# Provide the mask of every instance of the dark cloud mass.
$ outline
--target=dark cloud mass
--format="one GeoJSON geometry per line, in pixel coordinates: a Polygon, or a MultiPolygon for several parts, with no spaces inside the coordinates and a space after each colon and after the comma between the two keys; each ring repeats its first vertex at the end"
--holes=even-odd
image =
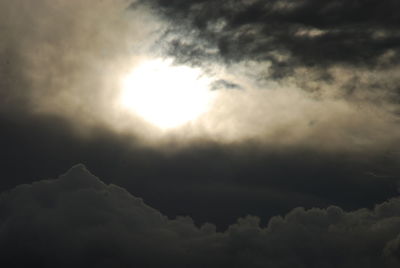
{"type": "Polygon", "coordinates": [[[252,216],[241,218],[224,232],[216,232],[215,226],[207,223],[197,228],[190,217],[168,218],[116,185],[107,185],[88,172],[83,165],[77,165],[57,179],[39,181],[29,185],[21,185],[1,195],[0,204],[0,247],[2,254],[2,264],[8,267],[202,267],[384,267],[398,267],[400,259],[400,201],[397,197],[376,206],[373,210],[363,209],[345,213],[341,208],[332,206],[325,209],[310,209],[296,208],[283,217],[273,217],[266,227],[260,227],[259,218],[252,216]]]}
{"type": "Polygon", "coordinates": [[[273,66],[281,70],[292,69],[300,65],[325,67],[334,64],[347,64],[359,66],[365,66],[378,64],[380,58],[390,52],[388,64],[397,63],[400,37],[397,29],[400,23],[396,11],[400,7],[398,1],[380,1],[376,0],[368,1],[346,0],[329,1],[307,0],[302,1],[270,0],[266,1],[248,0],[210,1],[206,0],[194,1],[173,1],[153,0],[142,2],[151,4],[174,23],[178,24],[176,30],[187,31],[205,42],[189,42],[185,39],[173,39],[170,45],[173,53],[177,52],[189,61],[203,54],[207,54],[207,47],[215,48],[209,56],[221,57],[228,61],[234,61],[246,59],[268,60],[273,62],[273,66]]]}
{"type": "MultiPolygon", "coordinates": [[[[400,2],[393,0],[297,0],[34,0],[0,0],[0,193],[0,265],[6,267],[300,267],[308,268],[400,267],[400,144],[400,63],[400,2]],[[184,95],[160,94],[177,87],[186,76],[182,70],[194,71],[193,88],[202,87],[207,105],[202,113],[179,126],[165,129],[150,120],[152,112],[165,112],[165,122],[170,109],[177,115],[188,114],[192,105],[171,105],[166,109],[159,109],[166,101],[183,99],[184,95]],[[132,74],[148,63],[154,63],[157,71],[145,69],[143,81],[132,74]],[[57,179],[40,180],[57,176],[76,163],[81,163],[57,179]],[[138,103],[150,111],[150,116],[138,112],[138,103]],[[149,84],[157,89],[151,97],[146,96],[149,84]],[[94,177],[85,167],[101,178],[94,177]]],[[[186,90],[191,90],[191,84],[183,83],[186,90]]]]}
{"type": "Polygon", "coordinates": [[[1,178],[0,191],[8,190],[21,183],[31,183],[40,178],[53,177],[78,161],[83,163],[106,182],[120,185],[134,195],[143,197],[148,204],[170,217],[178,215],[190,215],[197,223],[211,222],[217,225],[218,229],[224,229],[239,217],[250,213],[259,216],[264,224],[271,216],[286,213],[296,206],[313,207],[326,207],[330,205],[338,205],[347,210],[371,206],[397,194],[397,184],[400,172],[398,153],[393,152],[391,148],[385,148],[381,152],[335,153],[318,152],[305,148],[287,148],[281,151],[271,148],[260,147],[258,143],[230,144],[224,145],[204,141],[170,153],[170,148],[148,148],[130,136],[118,135],[106,129],[95,129],[89,139],[77,136],[68,122],[57,117],[41,118],[30,117],[26,118],[0,119],[2,133],[0,144],[1,178]]]}

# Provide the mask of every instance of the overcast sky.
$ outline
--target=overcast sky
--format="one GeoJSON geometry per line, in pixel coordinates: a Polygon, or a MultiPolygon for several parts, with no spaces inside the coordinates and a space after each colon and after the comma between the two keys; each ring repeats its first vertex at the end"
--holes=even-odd
{"type": "MultiPolygon", "coordinates": [[[[398,267],[400,258],[400,212],[398,196],[400,175],[399,79],[400,22],[398,1],[314,0],[131,0],[11,0],[0,0],[0,192],[0,247],[5,254],[8,267],[132,267],[398,267]],[[127,110],[121,100],[125,79],[148,62],[168,62],[166,69],[174,78],[171,85],[160,74],[164,65],[160,65],[157,72],[146,73],[143,84],[157,85],[166,95],[153,94],[159,106],[145,103],[144,108],[159,109],[171,89],[176,88],[188,77],[176,70],[189,70],[207,80],[208,107],[202,113],[180,125],[164,129],[133,108],[127,110]]],[[[185,101],[186,92],[173,98],[185,101]]],[[[186,109],[193,106],[188,99],[186,109]]],[[[178,114],[190,114],[184,109],[178,114]]]]}

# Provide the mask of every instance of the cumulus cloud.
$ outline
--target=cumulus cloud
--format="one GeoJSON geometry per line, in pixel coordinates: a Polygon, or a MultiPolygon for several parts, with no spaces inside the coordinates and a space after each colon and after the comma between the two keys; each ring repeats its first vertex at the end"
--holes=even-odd
{"type": "Polygon", "coordinates": [[[43,267],[85,267],[89,266],[104,267],[267,267],[396,267],[400,264],[399,245],[400,221],[400,199],[396,198],[375,206],[373,210],[365,209],[347,212],[338,207],[329,207],[325,209],[310,209],[296,208],[285,216],[273,217],[265,227],[260,226],[259,218],[252,216],[240,219],[223,232],[217,232],[213,224],[205,224],[199,228],[189,217],[167,218],[155,209],[145,204],[142,199],[133,196],[123,189],[115,185],[106,185],[81,165],[77,165],[57,179],[39,181],[29,185],[21,185],[12,190],[2,193],[0,201],[0,246],[2,253],[2,262],[8,267],[34,266],[43,267]]]}

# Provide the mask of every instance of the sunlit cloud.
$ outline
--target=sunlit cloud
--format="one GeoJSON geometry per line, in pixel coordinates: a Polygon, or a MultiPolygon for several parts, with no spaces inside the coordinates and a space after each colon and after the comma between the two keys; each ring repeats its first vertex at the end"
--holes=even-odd
{"type": "Polygon", "coordinates": [[[135,68],[127,76],[123,78],[122,84],[121,103],[123,107],[137,114],[150,123],[160,128],[165,129],[176,127],[195,119],[208,110],[213,98],[214,94],[210,89],[211,78],[205,76],[200,69],[196,69],[186,66],[173,66],[171,60],[154,59],[145,61],[135,68]]]}
{"type": "MultiPolygon", "coordinates": [[[[212,40],[200,40],[198,30],[189,31],[193,25],[179,25],[178,30],[174,21],[167,19],[145,5],[130,6],[126,1],[106,1],[100,4],[95,1],[82,3],[66,1],[53,2],[43,0],[34,5],[38,16],[27,16],[27,2],[19,1],[7,6],[9,14],[21,9],[23,21],[37,30],[26,33],[8,17],[2,17],[1,21],[9,28],[9,32],[20,33],[17,45],[11,37],[0,44],[20,56],[15,78],[9,76],[5,87],[14,87],[3,99],[20,98],[24,100],[30,113],[59,116],[68,120],[81,132],[90,133],[92,127],[100,126],[116,132],[134,136],[149,144],[158,144],[177,138],[184,144],[198,139],[222,142],[241,142],[254,139],[263,144],[276,145],[303,145],[318,148],[357,148],[361,145],[377,147],[395,140],[399,132],[399,127],[393,123],[398,106],[389,100],[394,98],[398,69],[376,71],[336,64],[323,69],[308,66],[293,61],[293,54],[289,51],[270,51],[266,59],[253,58],[247,51],[224,54],[223,47],[214,47],[212,40]],[[228,57],[230,61],[221,59],[216,53],[228,57]],[[51,19],[39,14],[52,14],[51,19]],[[374,89],[377,84],[380,91],[374,89]]],[[[298,28],[293,37],[300,38],[318,38],[326,33],[313,31],[304,33],[298,28]]],[[[243,27],[233,30],[232,37],[248,34],[260,34],[257,27],[255,32],[244,31],[243,27]]],[[[226,21],[212,30],[217,33],[224,31],[228,21],[220,19],[215,22],[226,21]]],[[[221,35],[229,48],[234,39],[221,35]]],[[[261,37],[259,45],[268,39],[261,37]]]]}

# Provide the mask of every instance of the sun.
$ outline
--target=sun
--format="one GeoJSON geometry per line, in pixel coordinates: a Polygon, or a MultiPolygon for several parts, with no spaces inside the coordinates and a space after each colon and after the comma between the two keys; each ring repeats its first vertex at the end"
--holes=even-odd
{"type": "Polygon", "coordinates": [[[122,87],[121,102],[124,108],[138,115],[148,122],[160,128],[164,129],[175,128],[197,118],[208,110],[213,96],[213,94],[209,87],[211,79],[204,75],[200,69],[186,66],[179,66],[173,65],[171,60],[154,59],[145,61],[130,72],[123,80],[122,87]]]}

